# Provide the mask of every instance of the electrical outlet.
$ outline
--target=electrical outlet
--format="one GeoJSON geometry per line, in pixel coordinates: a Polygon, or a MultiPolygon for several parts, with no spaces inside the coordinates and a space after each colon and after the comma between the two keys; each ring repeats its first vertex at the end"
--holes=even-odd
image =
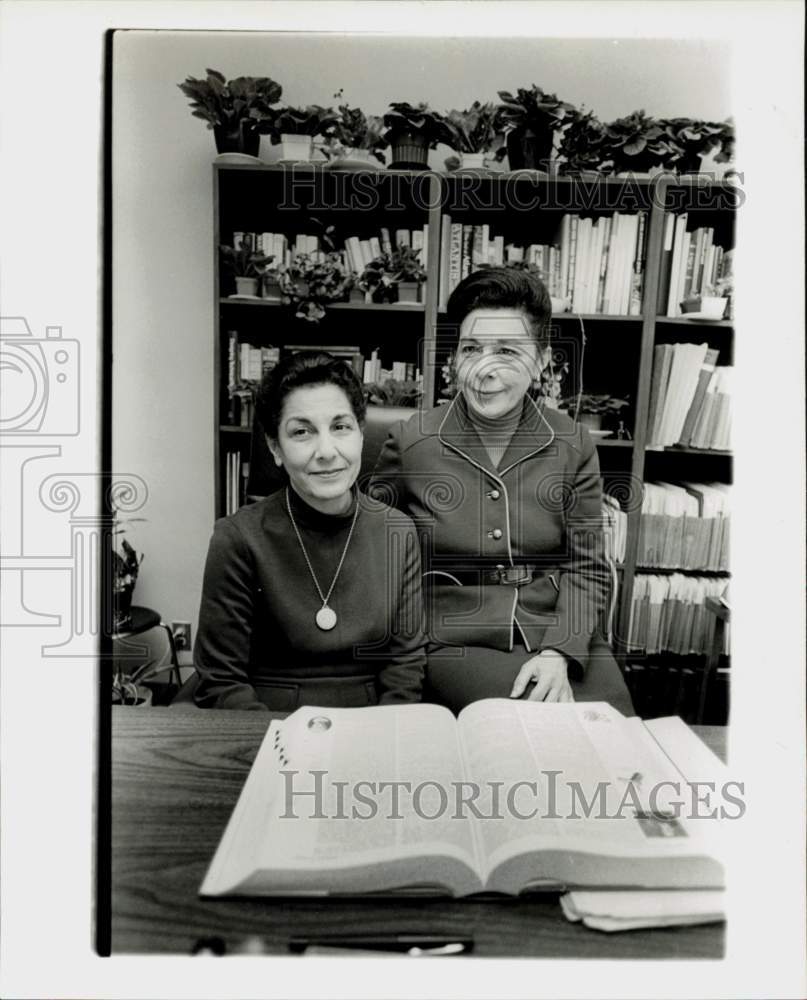
{"type": "Polygon", "coordinates": [[[176,647],[178,651],[191,650],[191,622],[175,621],[171,623],[171,629],[173,634],[176,647]]]}

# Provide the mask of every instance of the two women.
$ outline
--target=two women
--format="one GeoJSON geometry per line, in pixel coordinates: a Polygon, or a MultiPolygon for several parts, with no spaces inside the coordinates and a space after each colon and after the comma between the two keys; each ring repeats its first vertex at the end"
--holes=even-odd
{"type": "Polygon", "coordinates": [[[394,429],[380,456],[373,481],[375,503],[356,490],[364,407],[359,382],[337,361],[298,355],[280,364],[263,389],[257,406],[275,461],[288,472],[288,488],[217,523],[206,569],[195,662],[202,679],[195,699],[200,706],[293,708],[300,704],[358,704],[419,699],[426,641],[421,628],[420,564],[414,526],[420,534],[429,638],[427,696],[456,710],[482,697],[528,697],[538,700],[606,700],[627,714],[633,711],[622,676],[597,628],[610,583],[603,547],[598,457],[587,432],[565,417],[532,401],[529,392],[548,360],[549,297],[542,284],[526,272],[493,267],[471,275],[456,288],[449,301],[449,318],[460,332],[454,362],[459,393],[449,406],[418,414],[394,429]]]}

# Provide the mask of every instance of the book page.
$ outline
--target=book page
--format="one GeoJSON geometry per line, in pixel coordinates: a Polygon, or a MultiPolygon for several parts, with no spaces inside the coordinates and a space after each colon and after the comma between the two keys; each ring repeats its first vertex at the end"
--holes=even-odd
{"type": "MultiPolygon", "coordinates": [[[[492,786],[499,782],[500,818],[480,818],[477,825],[485,856],[485,878],[518,856],[544,853],[556,868],[533,865],[535,879],[568,878],[570,869],[587,880],[593,873],[580,855],[628,859],[684,857],[698,854],[701,845],[681,820],[668,823],[659,820],[673,791],[660,792],[652,810],[647,802],[648,792],[668,780],[682,778],[669,760],[653,751],[652,740],[637,740],[632,723],[605,703],[549,704],[501,699],[478,702],[461,712],[459,726],[467,770],[481,788],[480,806],[492,813],[492,786]]],[[[523,864],[517,871],[528,882],[523,864]]],[[[499,881],[490,887],[506,889],[499,881]]],[[[511,883],[505,891],[517,891],[511,883]]]]}
{"type": "Polygon", "coordinates": [[[253,770],[242,794],[253,803],[226,847],[246,891],[299,891],[307,886],[314,891],[367,891],[417,883],[442,885],[460,893],[478,888],[479,879],[475,872],[477,851],[470,821],[456,817],[451,793],[464,779],[454,718],[448,710],[427,704],[355,709],[302,708],[270,730],[259,753],[261,778],[253,780],[253,770]],[[260,830],[256,843],[254,829],[257,823],[260,830]]]}

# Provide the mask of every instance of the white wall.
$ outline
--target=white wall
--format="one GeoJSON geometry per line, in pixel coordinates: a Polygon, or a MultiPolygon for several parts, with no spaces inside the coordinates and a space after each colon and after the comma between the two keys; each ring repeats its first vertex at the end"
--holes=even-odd
{"type": "Polygon", "coordinates": [[[113,264],[114,268],[113,463],[116,474],[137,473],[148,483],[147,522],[131,527],[132,539],[147,556],[138,586],[137,601],[159,609],[166,620],[187,619],[196,624],[204,558],[214,515],[213,488],[213,311],[212,134],[190,112],[176,84],[188,75],[203,76],[206,67],[218,68],[229,78],[239,75],[269,75],[282,84],[286,102],[329,104],[340,87],[350,104],[381,114],[390,100],[427,101],[439,109],[468,106],[473,100],[495,100],[497,91],[536,84],[609,120],[641,107],[653,115],[685,115],[719,119],[730,115],[728,49],[714,42],[533,39],[406,39],[381,36],[141,32],[116,34],[113,100],[113,264]]]}

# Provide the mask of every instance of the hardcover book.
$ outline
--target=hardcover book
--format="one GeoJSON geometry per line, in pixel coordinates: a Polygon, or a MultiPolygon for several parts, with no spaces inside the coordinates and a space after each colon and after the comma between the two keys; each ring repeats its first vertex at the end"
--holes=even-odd
{"type": "MultiPolygon", "coordinates": [[[[688,799],[686,767],[710,753],[681,722],[676,747],[661,746],[641,720],[626,718],[605,703],[546,703],[490,699],[471,704],[456,717],[436,704],[396,705],[355,709],[301,708],[284,720],[271,723],[203,883],[200,895],[316,895],[403,891],[465,896],[486,891],[510,895],[551,886],[657,888],[720,888],[724,875],[717,854],[720,823],[693,819],[673,802],[688,799]]],[[[694,780],[716,779],[723,765],[711,757],[708,776],[698,772],[694,780]]]]}

